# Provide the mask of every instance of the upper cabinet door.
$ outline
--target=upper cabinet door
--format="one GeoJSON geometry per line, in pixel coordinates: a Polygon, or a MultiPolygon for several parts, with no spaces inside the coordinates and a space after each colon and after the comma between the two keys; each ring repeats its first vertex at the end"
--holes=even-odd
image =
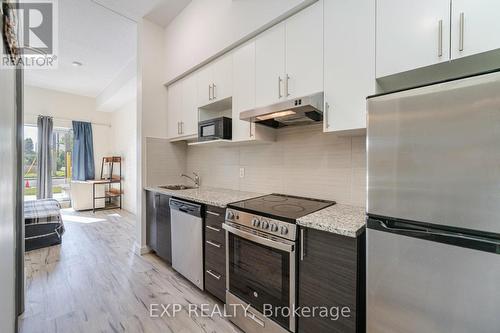
{"type": "Polygon", "coordinates": [[[212,86],[213,82],[213,64],[209,64],[204,67],[198,72],[196,73],[197,81],[197,103],[199,107],[206,106],[212,102],[213,88],[212,86]]]}
{"type": "Polygon", "coordinates": [[[286,21],[286,71],[284,88],[286,97],[291,98],[302,97],[314,93],[323,91],[323,1],[319,1],[303,10],[286,21]]]}
{"type": "Polygon", "coordinates": [[[182,101],[183,90],[182,87],[182,81],[178,81],[168,86],[167,99],[167,119],[168,123],[167,125],[168,133],[168,137],[171,138],[179,137],[181,134],[181,127],[182,101]]]}
{"type": "MultiPolygon", "coordinates": [[[[450,60],[449,46],[450,37],[450,0],[377,0],[376,29],[377,36],[376,53],[376,69],[377,77],[382,77],[450,60]]],[[[354,23],[350,23],[348,27],[344,27],[347,39],[354,23]]],[[[491,15],[495,15],[493,10],[491,15]]]]}
{"type": "Polygon", "coordinates": [[[500,28],[500,1],[496,0],[452,0],[452,21],[451,44],[452,56],[454,59],[492,50],[500,48],[500,40],[499,36],[500,28]]]}
{"type": "Polygon", "coordinates": [[[362,129],[366,128],[366,97],[375,93],[376,82],[375,77],[375,3],[371,0],[329,0],[324,3],[325,39],[325,108],[324,117],[325,131],[329,132],[362,129]],[[349,38],[346,37],[347,26],[349,38]]]}
{"type": "Polygon", "coordinates": [[[255,59],[255,41],[252,41],[234,51],[233,56],[233,97],[232,101],[233,105],[232,114],[232,139],[235,141],[252,139],[253,133],[253,123],[240,120],[240,112],[251,109],[255,107],[255,59]]]}
{"type": "Polygon", "coordinates": [[[283,91],[285,75],[285,26],[283,22],[264,32],[256,38],[256,106],[266,106],[277,102],[284,98],[284,91],[283,91]]]}
{"type": "Polygon", "coordinates": [[[212,100],[221,100],[232,96],[233,82],[233,77],[232,73],[233,69],[233,61],[232,54],[230,53],[216,60],[213,64],[213,73],[212,100]]]}
{"type": "Polygon", "coordinates": [[[180,130],[182,136],[189,136],[196,135],[198,130],[198,109],[196,101],[197,101],[197,80],[196,75],[190,75],[183,80],[182,85],[182,110],[180,130]]]}

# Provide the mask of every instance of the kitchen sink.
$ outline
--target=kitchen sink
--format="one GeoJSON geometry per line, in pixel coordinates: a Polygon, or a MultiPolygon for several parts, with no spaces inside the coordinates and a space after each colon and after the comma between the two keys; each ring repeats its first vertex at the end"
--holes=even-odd
{"type": "Polygon", "coordinates": [[[161,188],[169,190],[183,190],[194,189],[197,187],[182,185],[165,185],[163,186],[159,186],[159,188],[161,188]]]}

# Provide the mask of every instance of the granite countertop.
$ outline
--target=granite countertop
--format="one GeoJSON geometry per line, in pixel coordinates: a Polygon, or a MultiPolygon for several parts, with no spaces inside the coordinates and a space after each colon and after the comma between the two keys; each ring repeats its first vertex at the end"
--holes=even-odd
{"type": "MultiPolygon", "coordinates": [[[[298,219],[297,224],[304,227],[315,229],[355,238],[364,230],[365,226],[366,213],[364,208],[340,204],[336,204],[298,219]]],[[[225,208],[230,203],[248,199],[264,195],[265,194],[210,187],[202,187],[193,189],[179,190],[170,190],[162,188],[158,186],[145,187],[145,190],[151,191],[204,204],[225,208]]]]}
{"type": "Polygon", "coordinates": [[[366,221],[366,215],[365,208],[340,204],[336,204],[298,219],[297,224],[301,226],[333,233],[354,238],[361,234],[365,227],[366,221]]]}
{"type": "Polygon", "coordinates": [[[225,208],[230,203],[248,199],[264,195],[263,194],[250,192],[210,187],[201,187],[193,189],[181,190],[170,190],[158,187],[159,186],[153,186],[151,187],[146,187],[145,190],[151,191],[167,195],[200,203],[225,208]]]}

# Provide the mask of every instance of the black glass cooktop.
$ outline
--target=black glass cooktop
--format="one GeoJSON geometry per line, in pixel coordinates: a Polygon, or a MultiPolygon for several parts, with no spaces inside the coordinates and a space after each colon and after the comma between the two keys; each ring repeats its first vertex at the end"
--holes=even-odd
{"type": "Polygon", "coordinates": [[[228,204],[228,207],[238,210],[266,217],[293,223],[299,218],[335,204],[335,201],[330,201],[293,196],[278,194],[272,194],[228,204]]]}

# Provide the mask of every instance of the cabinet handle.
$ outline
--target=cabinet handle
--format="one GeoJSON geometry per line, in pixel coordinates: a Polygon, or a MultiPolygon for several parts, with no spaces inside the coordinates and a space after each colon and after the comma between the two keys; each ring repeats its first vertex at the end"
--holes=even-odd
{"type": "Polygon", "coordinates": [[[222,230],[211,226],[208,226],[207,224],[206,228],[213,231],[218,232],[219,232],[222,230]]]}
{"type": "Polygon", "coordinates": [[[280,75],[278,78],[278,98],[281,99],[283,97],[281,93],[281,89],[282,81],[283,81],[280,75]]]}
{"type": "Polygon", "coordinates": [[[178,122],[178,134],[180,134],[180,122],[178,122]]]}
{"type": "Polygon", "coordinates": [[[249,133],[251,139],[253,137],[252,128],[252,124],[250,121],[249,126],[249,133]]]}
{"type": "Polygon", "coordinates": [[[330,127],[329,122],[329,112],[330,106],[328,102],[325,102],[325,109],[324,116],[325,124],[325,128],[328,129],[330,127]]]}
{"type": "Polygon", "coordinates": [[[220,214],[218,213],[207,210],[206,209],[206,213],[209,214],[216,216],[220,216],[220,214]]]}
{"type": "Polygon", "coordinates": [[[305,229],[301,228],[300,233],[300,242],[301,247],[300,260],[303,261],[306,255],[305,246],[305,229]]]}
{"type": "Polygon", "coordinates": [[[213,99],[216,99],[217,98],[216,93],[216,86],[213,82],[212,87],[212,93],[213,99]]]}
{"type": "Polygon", "coordinates": [[[208,240],[206,240],[206,243],[217,248],[220,248],[221,246],[222,245],[208,240]]]}
{"type": "Polygon", "coordinates": [[[465,21],[464,12],[460,13],[460,23],[459,30],[460,28],[459,37],[459,51],[463,51],[464,49],[464,29],[465,21]]]}
{"type": "Polygon", "coordinates": [[[220,280],[222,276],[219,274],[217,274],[210,270],[206,270],[206,274],[207,273],[213,277],[218,280],[220,280]]]}
{"type": "Polygon", "coordinates": [[[443,55],[443,20],[439,20],[438,25],[438,57],[442,57],[443,55]]]}
{"type": "Polygon", "coordinates": [[[287,73],[286,75],[285,86],[285,91],[286,97],[290,96],[289,89],[289,81],[290,77],[287,73]]]}

